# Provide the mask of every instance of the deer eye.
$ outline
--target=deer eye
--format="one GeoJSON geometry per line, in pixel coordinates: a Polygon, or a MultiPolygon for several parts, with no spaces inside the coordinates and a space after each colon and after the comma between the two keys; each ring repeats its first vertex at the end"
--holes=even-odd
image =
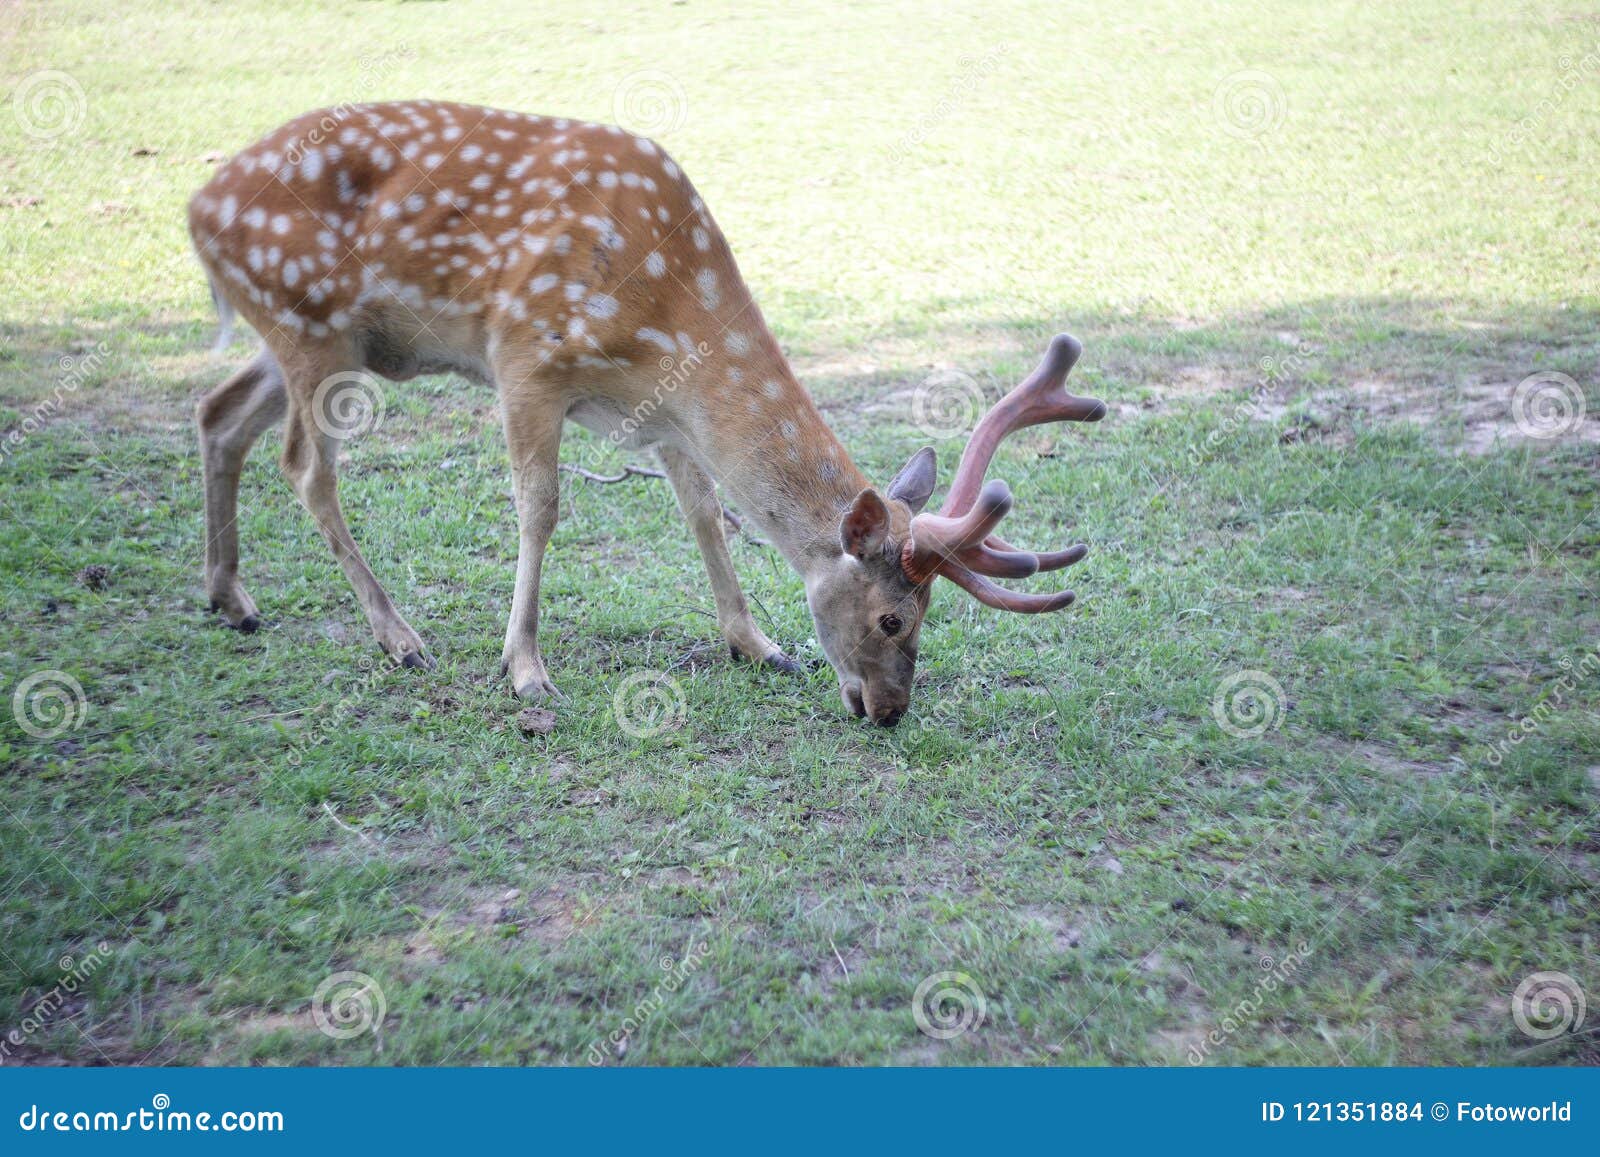
{"type": "Polygon", "coordinates": [[[895,615],[891,614],[882,617],[879,621],[880,627],[886,635],[893,636],[901,630],[903,623],[901,619],[895,615]]]}

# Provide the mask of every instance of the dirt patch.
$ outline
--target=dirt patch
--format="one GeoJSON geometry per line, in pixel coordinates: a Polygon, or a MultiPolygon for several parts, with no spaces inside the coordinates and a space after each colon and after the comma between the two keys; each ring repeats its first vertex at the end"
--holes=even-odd
{"type": "Polygon", "coordinates": [[[1313,742],[1313,749],[1328,755],[1339,764],[1349,762],[1396,780],[1409,781],[1436,779],[1446,774],[1449,769],[1442,764],[1405,759],[1382,745],[1371,741],[1344,741],[1324,736],[1313,742]]]}

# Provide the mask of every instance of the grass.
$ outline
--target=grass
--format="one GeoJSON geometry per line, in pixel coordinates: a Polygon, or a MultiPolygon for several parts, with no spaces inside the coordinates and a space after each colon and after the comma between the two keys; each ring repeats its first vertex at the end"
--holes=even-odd
{"type": "MultiPolygon", "coordinates": [[[[30,1063],[1187,1063],[1596,1063],[1594,1020],[1546,1041],[1517,1031],[1511,994],[1531,973],[1563,972],[1597,996],[1600,754],[1597,450],[1596,87],[1563,84],[1596,49],[1593,19],[1562,6],[1152,5],[1112,16],[1075,5],[984,7],[913,21],[893,10],[692,5],[154,5],[10,8],[0,72],[9,93],[43,68],[71,75],[70,130],[45,140],[0,116],[0,979],[0,1059],[30,1063]],[[524,735],[495,671],[511,586],[516,532],[492,394],[445,377],[389,388],[383,429],[348,445],[343,503],[369,561],[443,662],[427,677],[381,666],[352,594],[275,468],[276,435],[254,454],[242,485],[243,578],[270,621],[255,637],[221,630],[204,611],[193,400],[249,352],[207,358],[212,311],[183,235],[182,203],[222,153],[318,102],[422,94],[580,116],[645,118],[698,182],[795,364],[868,473],[883,480],[925,436],[912,421],[912,392],[932,366],[960,368],[996,397],[1063,328],[1088,346],[1075,381],[1113,404],[1103,425],[1014,438],[997,469],[1022,495],[1018,539],[1092,543],[1072,611],[1042,619],[997,615],[946,589],[934,599],[913,715],[892,733],[847,720],[814,640],[798,582],[771,550],[740,539],[734,554],[768,632],[813,668],[800,682],[725,661],[697,555],[663,483],[570,484],[545,573],[545,653],[567,700],[550,735],[524,735]],[[1508,403],[1518,381],[1544,370],[1571,374],[1592,416],[1560,439],[1521,438],[1508,403]],[[318,987],[336,972],[363,972],[382,990],[382,1025],[344,1039],[317,1030],[318,987]],[[619,728],[613,697],[638,672],[664,672],[685,703],[679,726],[639,739],[619,728]],[[82,687],[79,724],[40,738],[8,706],[22,682],[52,671],[82,687]],[[981,1024],[943,1041],[917,1030],[912,994],[941,971],[984,1013],[981,1024]],[[1241,678],[1269,696],[1259,735],[1214,710],[1241,678]]],[[[624,460],[576,429],[563,453],[593,470],[624,460]]]]}

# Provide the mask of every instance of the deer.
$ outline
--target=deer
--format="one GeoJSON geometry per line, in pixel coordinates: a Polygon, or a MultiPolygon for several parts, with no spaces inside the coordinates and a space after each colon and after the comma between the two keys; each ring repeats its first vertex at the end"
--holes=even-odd
{"type": "Polygon", "coordinates": [[[1037,368],[978,420],[938,512],[924,511],[937,482],[934,448],[921,447],[881,490],[857,468],[790,367],[737,268],[728,242],[686,174],[658,143],[619,127],[427,99],[340,105],[299,116],[225,161],[188,204],[188,228],[220,317],[219,351],[241,316],[263,339],[255,358],[202,397],[195,408],[205,483],[205,592],[226,626],[251,633],[262,619],[240,580],[236,501],[244,460],[259,436],[284,421],[281,469],[346,575],[381,649],[398,665],[432,670],[436,661],[366,563],[342,515],[336,484],[341,433],[327,413],[331,383],[453,372],[497,390],[518,526],[518,554],[500,670],[523,700],[558,697],[539,646],[541,565],[559,514],[559,446],[568,420],[659,459],[705,564],[720,632],[734,657],[798,675],[805,669],[764,633],[751,613],[729,553],[718,484],[801,577],[818,639],[849,712],[885,727],[897,725],[909,706],[922,623],[940,575],[988,607],[1019,613],[1055,612],[1074,602],[1073,592],[1027,593],[997,584],[1076,564],[1088,547],[1033,553],[995,535],[1014,500],[1005,482],[984,479],[994,453],[1008,433],[1044,422],[1101,420],[1106,404],[1067,392],[1065,381],[1083,349],[1070,334],[1055,336],[1037,368]]]}

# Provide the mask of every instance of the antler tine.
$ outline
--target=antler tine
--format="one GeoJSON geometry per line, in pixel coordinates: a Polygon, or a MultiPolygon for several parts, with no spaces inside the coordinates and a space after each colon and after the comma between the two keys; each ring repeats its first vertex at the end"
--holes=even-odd
{"type": "Polygon", "coordinates": [[[925,582],[949,563],[981,545],[1012,507],[1013,498],[1005,482],[993,481],[985,485],[971,509],[961,515],[919,514],[912,519],[911,531],[902,549],[902,569],[915,582],[925,582]]]}
{"type": "Polygon", "coordinates": [[[1062,609],[1075,601],[1075,592],[1064,591],[1049,595],[1039,595],[1013,591],[1000,587],[956,562],[941,568],[940,573],[967,591],[982,603],[996,609],[1021,613],[1044,613],[1062,609]]]}
{"type": "Polygon", "coordinates": [[[940,573],[989,607],[1020,613],[1043,613],[1063,609],[1076,599],[1070,590],[1042,596],[1002,588],[985,577],[1026,578],[1042,570],[1056,570],[1077,562],[1088,553],[1082,543],[1061,551],[1038,553],[1017,549],[991,532],[1013,505],[1010,493],[1004,482],[983,480],[999,443],[1012,431],[1052,420],[1097,421],[1107,412],[1104,402],[1069,394],[1064,382],[1083,351],[1080,343],[1068,334],[1055,336],[1038,368],[987,412],[969,439],[940,513],[915,515],[901,555],[902,570],[915,582],[927,582],[940,573]]]}
{"type": "MultiPolygon", "coordinates": [[[[1023,555],[1037,560],[1036,571],[1043,572],[1057,570],[1074,564],[1085,558],[1089,550],[1086,544],[1076,544],[1062,551],[1046,552],[1029,552],[1013,546],[994,535],[990,535],[982,544],[988,554],[1009,555],[1023,555]]],[[[981,572],[1001,577],[1012,577],[985,570],[981,572]]]]}
{"type": "Polygon", "coordinates": [[[948,516],[967,512],[983,484],[984,475],[997,448],[1006,435],[1018,429],[1050,421],[1100,421],[1107,409],[1101,400],[1075,396],[1066,391],[1064,382],[1083,351],[1081,343],[1069,334],[1061,334],[1052,339],[1044,358],[1029,376],[990,409],[977,426],[962,455],[940,514],[948,516]]]}

